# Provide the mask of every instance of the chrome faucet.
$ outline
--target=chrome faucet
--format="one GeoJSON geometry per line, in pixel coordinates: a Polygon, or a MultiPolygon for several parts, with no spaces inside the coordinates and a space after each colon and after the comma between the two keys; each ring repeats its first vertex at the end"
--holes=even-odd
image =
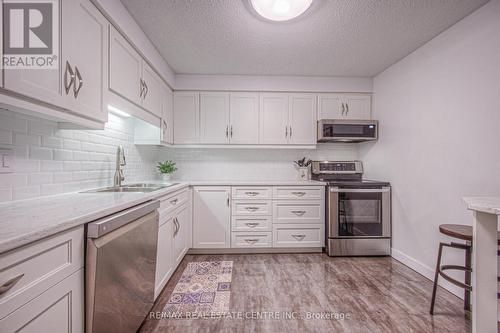
{"type": "Polygon", "coordinates": [[[123,171],[121,167],[126,165],[126,163],[123,145],[122,147],[121,145],[117,147],[116,164],[116,170],[114,176],[114,187],[120,187],[125,179],[124,174],[123,176],[123,171]]]}

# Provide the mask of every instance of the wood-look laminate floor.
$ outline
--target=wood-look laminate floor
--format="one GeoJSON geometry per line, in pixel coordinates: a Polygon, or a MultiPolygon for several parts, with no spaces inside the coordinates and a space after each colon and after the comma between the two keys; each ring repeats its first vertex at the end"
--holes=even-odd
{"type": "Polygon", "coordinates": [[[244,255],[187,255],[159,297],[152,311],[162,311],[187,264],[193,261],[232,260],[234,264],[231,290],[230,311],[234,314],[232,318],[174,319],[147,319],[139,332],[177,332],[181,333],[200,332],[404,332],[470,332],[470,323],[464,316],[462,300],[441,288],[438,291],[435,316],[428,315],[432,283],[422,276],[398,262],[388,257],[358,258],[332,258],[324,254],[248,254],[244,255]],[[343,319],[308,318],[308,313],[317,316],[332,314],[349,316],[343,319]],[[295,318],[283,319],[270,318],[271,312],[290,316],[295,318]],[[266,312],[262,316],[269,316],[258,318],[257,312],[266,312]]]}

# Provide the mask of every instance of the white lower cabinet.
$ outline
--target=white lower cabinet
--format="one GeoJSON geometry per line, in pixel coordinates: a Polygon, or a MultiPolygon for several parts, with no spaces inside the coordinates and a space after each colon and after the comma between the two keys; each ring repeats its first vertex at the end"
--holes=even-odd
{"type": "Polygon", "coordinates": [[[231,188],[222,186],[208,186],[206,187],[194,187],[193,191],[193,203],[194,207],[193,212],[193,248],[230,248],[230,227],[231,223],[230,206],[230,200],[231,188]]]}
{"type": "Polygon", "coordinates": [[[184,256],[187,252],[191,246],[191,226],[192,222],[191,215],[191,205],[186,204],[174,212],[174,222],[173,245],[173,254],[174,264],[177,266],[182,260],[184,256]]]}
{"type": "Polygon", "coordinates": [[[306,247],[323,247],[325,237],[324,228],[324,224],[275,224],[273,227],[273,247],[285,247],[289,248],[306,247]]]}
{"type": "Polygon", "coordinates": [[[233,248],[250,248],[261,247],[268,248],[272,247],[272,232],[233,232],[232,234],[231,243],[233,248]]]}
{"type": "Polygon", "coordinates": [[[158,237],[156,265],[155,286],[154,298],[156,299],[168,281],[174,271],[173,248],[173,218],[171,215],[164,223],[159,226],[158,237]]]}

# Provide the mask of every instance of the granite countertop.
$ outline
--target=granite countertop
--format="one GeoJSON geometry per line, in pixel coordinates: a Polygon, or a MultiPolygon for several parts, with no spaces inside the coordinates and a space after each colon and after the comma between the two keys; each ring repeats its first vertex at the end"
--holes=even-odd
{"type": "MultiPolygon", "coordinates": [[[[325,183],[314,181],[238,181],[232,180],[210,181],[205,180],[199,181],[183,181],[171,180],[175,185],[157,191],[146,193],[123,192],[119,193],[70,193],[25,200],[0,203],[0,254],[5,252],[74,227],[88,223],[114,213],[187,187],[191,185],[196,186],[247,186],[252,185],[257,186],[270,185],[295,186],[304,186],[325,185],[325,183]]],[[[163,183],[160,181],[146,181],[150,183],[163,183]]]]}
{"type": "Polygon", "coordinates": [[[496,215],[500,215],[500,197],[464,197],[463,199],[466,204],[468,209],[471,210],[487,213],[496,215]]]}

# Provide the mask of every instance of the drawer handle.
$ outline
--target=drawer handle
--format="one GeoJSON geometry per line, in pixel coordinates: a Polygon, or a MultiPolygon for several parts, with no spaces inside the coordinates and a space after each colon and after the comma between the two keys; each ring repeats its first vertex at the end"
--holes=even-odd
{"type": "Polygon", "coordinates": [[[258,192],[245,192],[246,195],[251,196],[255,196],[259,194],[258,192]]]}
{"type": "Polygon", "coordinates": [[[304,196],[306,193],[304,192],[292,192],[293,195],[300,197],[304,196]]]}
{"type": "Polygon", "coordinates": [[[247,225],[249,227],[253,228],[259,225],[259,223],[251,222],[246,223],[244,224],[247,225]]]}
{"type": "Polygon", "coordinates": [[[299,241],[303,240],[305,237],[305,235],[301,234],[300,235],[294,234],[290,235],[299,241]]]}
{"type": "Polygon", "coordinates": [[[11,289],[24,275],[24,273],[13,278],[6,282],[1,286],[0,287],[0,295],[4,294],[5,293],[11,289]]]}
{"type": "Polygon", "coordinates": [[[174,205],[178,202],[178,199],[177,198],[172,200],[169,202],[174,205]]]}
{"type": "Polygon", "coordinates": [[[249,211],[255,212],[255,211],[259,210],[259,207],[246,207],[245,209],[249,211]]]}
{"type": "Polygon", "coordinates": [[[258,242],[258,239],[245,239],[246,242],[250,244],[254,244],[258,242]]]}
{"type": "Polygon", "coordinates": [[[307,211],[299,210],[301,211],[295,210],[291,212],[295,214],[298,216],[303,216],[306,212],[307,211]]]}

